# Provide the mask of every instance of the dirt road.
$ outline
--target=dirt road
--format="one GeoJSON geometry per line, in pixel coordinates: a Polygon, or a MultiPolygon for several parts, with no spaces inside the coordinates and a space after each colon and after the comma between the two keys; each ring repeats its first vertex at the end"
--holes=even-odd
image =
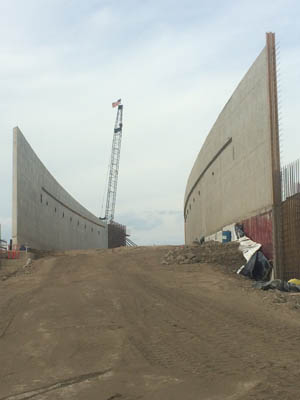
{"type": "Polygon", "coordinates": [[[28,274],[22,273],[0,282],[0,400],[49,400],[56,399],[111,400],[115,399],[126,400],[142,399],[149,400],[230,400],[251,399],[255,400],[300,399],[300,311],[271,293],[252,289],[251,282],[227,272],[224,268],[206,264],[178,265],[163,265],[159,262],[167,251],[167,247],[90,251],[76,251],[58,254],[35,261],[28,274]]]}

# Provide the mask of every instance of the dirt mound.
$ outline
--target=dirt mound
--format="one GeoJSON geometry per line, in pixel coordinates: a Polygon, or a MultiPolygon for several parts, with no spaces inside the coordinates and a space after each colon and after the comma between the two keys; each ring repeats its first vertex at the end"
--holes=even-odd
{"type": "Polygon", "coordinates": [[[91,400],[128,399],[159,400],[164,399],[183,400],[294,400],[299,398],[300,358],[298,352],[300,323],[298,294],[253,289],[251,281],[228,271],[242,260],[236,244],[207,243],[203,246],[178,247],[173,246],[125,248],[104,250],[77,250],[55,253],[51,256],[35,260],[32,267],[20,268],[33,273],[17,273],[13,279],[0,280],[0,399],[91,400]],[[176,258],[190,253],[189,265],[178,265],[176,258]],[[168,251],[171,265],[161,265],[161,259],[168,251]],[[225,269],[218,262],[223,262],[232,267],[225,269]],[[214,264],[206,263],[202,260],[213,260],[214,264]],[[202,264],[194,264],[199,259],[202,264]],[[293,307],[289,299],[294,299],[293,307]]]}
{"type": "Polygon", "coordinates": [[[16,259],[10,260],[4,259],[0,265],[0,281],[4,281],[8,279],[16,276],[22,274],[31,274],[33,271],[33,262],[32,258],[28,257],[27,259],[16,259]]]}
{"type": "Polygon", "coordinates": [[[190,264],[201,263],[220,264],[235,271],[245,263],[245,260],[239,248],[239,243],[236,242],[222,243],[214,241],[210,241],[201,245],[191,246],[178,246],[168,251],[164,256],[161,263],[166,265],[175,264],[190,264]]]}

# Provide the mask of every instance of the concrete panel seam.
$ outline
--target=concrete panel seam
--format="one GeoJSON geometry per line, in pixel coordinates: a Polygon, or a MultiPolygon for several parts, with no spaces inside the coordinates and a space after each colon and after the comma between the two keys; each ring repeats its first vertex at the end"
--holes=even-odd
{"type": "Polygon", "coordinates": [[[192,187],[189,193],[185,202],[184,209],[184,215],[185,215],[187,204],[193,191],[201,179],[209,168],[216,160],[227,147],[232,141],[232,137],[228,139],[228,140],[215,155],[210,161],[204,169],[192,187]]]}
{"type": "Polygon", "coordinates": [[[67,209],[73,213],[90,222],[100,227],[105,229],[106,227],[106,226],[96,222],[84,216],[73,209],[58,199],[53,195],[46,189],[43,187],[42,186],[42,190],[47,194],[53,199],[67,209]]]}

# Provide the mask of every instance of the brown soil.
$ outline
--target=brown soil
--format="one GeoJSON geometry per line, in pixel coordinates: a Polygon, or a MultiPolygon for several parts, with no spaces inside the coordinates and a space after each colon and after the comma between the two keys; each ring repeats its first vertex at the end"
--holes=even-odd
{"type": "MultiPolygon", "coordinates": [[[[277,292],[266,292],[253,289],[252,282],[232,273],[233,266],[225,254],[225,265],[202,263],[179,264],[175,263],[161,264],[167,257],[168,252],[179,251],[177,246],[109,250],[77,251],[58,253],[34,261],[31,266],[0,282],[0,400],[22,400],[26,399],[47,400],[57,399],[110,400],[116,399],[125,400],[143,399],[148,400],[232,400],[251,399],[255,400],[298,399],[300,390],[299,351],[300,314],[297,295],[277,292]]],[[[182,248],[184,252],[201,251],[190,248],[182,248]]]]}
{"type": "Polygon", "coordinates": [[[231,242],[223,244],[215,241],[210,241],[201,245],[185,246],[175,246],[165,253],[162,259],[162,264],[170,265],[171,264],[184,264],[209,263],[218,264],[228,268],[231,272],[236,272],[240,267],[246,263],[246,261],[241,251],[239,251],[239,242],[231,242]]]}

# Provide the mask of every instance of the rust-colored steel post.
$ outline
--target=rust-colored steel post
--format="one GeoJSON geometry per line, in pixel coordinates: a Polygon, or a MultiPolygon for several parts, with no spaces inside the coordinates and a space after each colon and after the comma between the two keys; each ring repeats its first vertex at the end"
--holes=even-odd
{"type": "Polygon", "coordinates": [[[275,41],[275,33],[267,33],[266,37],[268,64],[268,75],[269,97],[269,101],[271,141],[272,178],[273,202],[273,254],[275,273],[275,278],[283,278],[283,273],[282,241],[282,229],[281,206],[282,200],[281,196],[280,153],[279,134],[278,111],[277,86],[276,54],[275,41]]]}

